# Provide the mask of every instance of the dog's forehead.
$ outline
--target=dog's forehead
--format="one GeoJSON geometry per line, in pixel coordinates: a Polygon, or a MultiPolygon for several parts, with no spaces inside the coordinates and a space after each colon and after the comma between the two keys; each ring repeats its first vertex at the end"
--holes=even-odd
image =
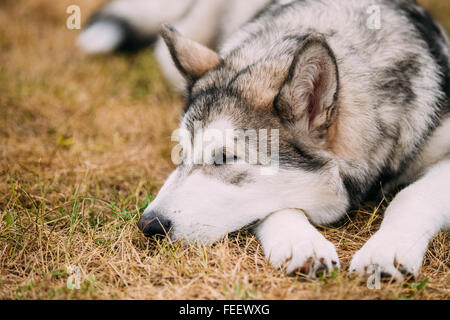
{"type": "Polygon", "coordinates": [[[241,50],[229,54],[221,65],[205,74],[202,78],[197,81],[190,87],[188,108],[199,103],[203,103],[216,104],[223,108],[240,107],[244,105],[249,108],[260,110],[266,110],[270,109],[288,73],[294,55],[286,48],[295,47],[294,43],[287,41],[281,41],[280,45],[273,48],[264,53],[260,53],[248,54],[247,50],[241,50]]]}
{"type": "Polygon", "coordinates": [[[207,128],[223,130],[236,128],[238,124],[234,120],[243,116],[241,108],[236,105],[240,103],[239,102],[237,97],[225,93],[218,90],[210,89],[210,90],[200,93],[189,102],[189,105],[183,117],[181,127],[193,133],[199,126],[203,129],[207,128]]]}
{"type": "Polygon", "coordinates": [[[274,115],[273,103],[278,93],[284,79],[283,77],[273,77],[269,75],[276,73],[276,67],[270,63],[251,66],[238,71],[226,70],[216,70],[199,80],[191,89],[182,124],[188,130],[193,132],[195,122],[201,122],[204,128],[209,127],[211,123],[224,123],[223,120],[227,120],[229,128],[246,129],[264,129],[279,128],[278,118],[274,115]]]}
{"type": "Polygon", "coordinates": [[[274,113],[272,106],[265,109],[256,108],[248,103],[247,99],[243,98],[239,92],[227,91],[219,91],[215,92],[208,92],[197,98],[189,107],[182,118],[181,127],[193,134],[195,133],[195,128],[201,127],[203,129],[225,130],[229,129],[250,130],[259,130],[263,129],[267,130],[278,129],[282,127],[280,120],[274,113]]]}

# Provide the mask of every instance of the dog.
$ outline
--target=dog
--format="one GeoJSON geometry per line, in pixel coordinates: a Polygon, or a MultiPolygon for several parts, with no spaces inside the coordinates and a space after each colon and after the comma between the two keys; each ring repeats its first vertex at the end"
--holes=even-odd
{"type": "MultiPolygon", "coordinates": [[[[180,140],[180,163],[141,217],[138,226],[146,235],[167,234],[171,239],[212,244],[226,234],[245,228],[251,229],[260,241],[265,255],[275,268],[283,268],[289,274],[299,271],[311,277],[317,276],[318,270],[330,272],[341,267],[336,249],[314,226],[335,223],[382,187],[385,191],[401,189],[387,208],[381,227],[354,256],[350,265],[350,273],[366,275],[377,270],[399,281],[418,274],[429,242],[438,231],[450,229],[450,46],[445,32],[420,5],[411,0],[290,0],[212,1],[208,0],[117,1],[111,3],[94,16],[79,38],[78,45],[90,54],[146,45],[156,39],[155,52],[165,74],[175,87],[185,92],[188,101],[179,127],[189,138],[180,140]],[[264,130],[277,133],[276,138],[267,138],[267,145],[276,146],[278,170],[262,175],[263,159],[250,163],[248,155],[237,154],[235,147],[217,141],[198,152],[194,146],[204,143],[206,132],[226,133],[250,129],[258,135],[264,130]],[[369,26],[370,12],[379,12],[379,27],[369,26]],[[160,23],[172,23],[161,28],[161,37],[157,37],[160,23]]],[[[260,144],[251,144],[244,139],[244,150],[259,153],[260,144]]]]}

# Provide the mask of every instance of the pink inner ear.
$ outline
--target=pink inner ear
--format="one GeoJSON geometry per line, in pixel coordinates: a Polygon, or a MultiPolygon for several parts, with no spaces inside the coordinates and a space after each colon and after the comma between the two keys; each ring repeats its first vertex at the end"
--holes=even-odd
{"type": "Polygon", "coordinates": [[[326,63],[321,62],[319,65],[318,71],[313,83],[312,91],[309,96],[308,107],[309,125],[309,129],[310,129],[316,117],[320,114],[323,95],[326,94],[327,85],[326,76],[326,63]]]}

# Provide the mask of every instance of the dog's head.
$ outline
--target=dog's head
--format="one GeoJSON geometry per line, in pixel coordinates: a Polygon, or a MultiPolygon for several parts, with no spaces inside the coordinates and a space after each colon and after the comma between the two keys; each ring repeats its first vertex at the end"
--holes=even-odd
{"type": "Polygon", "coordinates": [[[140,230],[149,235],[168,232],[171,238],[208,243],[214,242],[227,233],[236,231],[261,221],[274,212],[289,208],[295,208],[314,213],[318,222],[328,222],[332,219],[343,190],[335,164],[327,149],[332,137],[330,132],[337,116],[339,81],[338,71],[335,56],[321,35],[307,35],[303,37],[286,36],[265,52],[258,52],[243,48],[232,52],[224,59],[213,51],[180,35],[177,31],[167,26],[161,31],[176,65],[188,82],[188,101],[179,132],[181,149],[174,150],[174,158],[179,157],[179,166],[170,176],[156,198],[145,211],[139,223],[140,230]]]}

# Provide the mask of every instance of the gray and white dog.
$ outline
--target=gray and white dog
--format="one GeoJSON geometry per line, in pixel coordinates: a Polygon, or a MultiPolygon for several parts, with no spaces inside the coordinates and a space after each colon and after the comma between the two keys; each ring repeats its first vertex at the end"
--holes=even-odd
{"type": "MultiPolygon", "coordinates": [[[[183,149],[192,150],[198,136],[209,130],[220,131],[248,129],[278,131],[279,171],[270,175],[260,174],[261,163],[249,163],[247,157],[240,158],[228,144],[213,144],[213,151],[193,156],[204,160],[201,164],[184,159],[168,179],[156,198],[145,211],[139,223],[140,228],[148,235],[161,233],[164,228],[171,238],[212,243],[228,233],[251,226],[261,243],[267,258],[277,268],[285,267],[287,274],[299,270],[314,277],[318,270],[339,268],[339,259],[335,247],[312,225],[334,223],[345,216],[347,210],[358,206],[375,190],[403,187],[387,209],[380,229],[353,257],[349,271],[360,274],[372,273],[375,268],[401,281],[407,275],[417,275],[430,239],[439,231],[450,229],[450,47],[444,31],[421,6],[410,0],[250,0],[118,0],[107,5],[91,21],[79,38],[79,46],[89,52],[103,52],[147,43],[158,34],[160,23],[172,23],[174,27],[165,25],[156,44],[156,55],[167,77],[187,94],[187,103],[180,127],[196,138],[182,141],[183,149]],[[379,12],[379,27],[370,27],[367,22],[373,7],[379,12]],[[218,163],[216,158],[237,160],[231,165],[218,163]]],[[[260,147],[246,143],[247,150],[260,147]]]]}

